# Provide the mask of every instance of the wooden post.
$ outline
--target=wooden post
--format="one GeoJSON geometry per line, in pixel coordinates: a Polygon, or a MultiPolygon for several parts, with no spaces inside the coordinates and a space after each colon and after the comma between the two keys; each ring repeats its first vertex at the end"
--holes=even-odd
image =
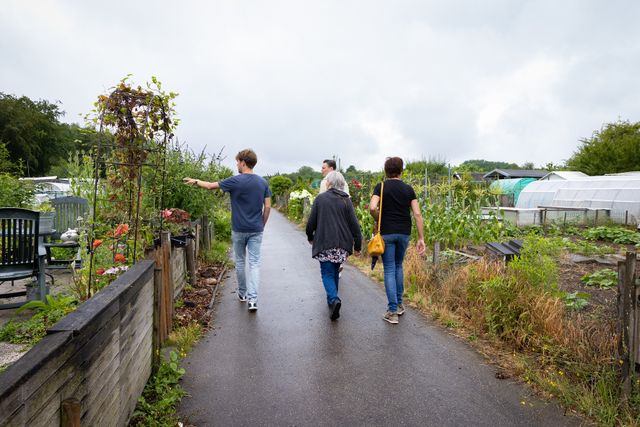
{"type": "Polygon", "coordinates": [[[67,399],[62,402],[61,407],[60,413],[61,417],[61,427],[80,427],[81,413],[81,407],[80,402],[76,399],[70,398],[72,399],[67,399]]]}
{"type": "Polygon", "coordinates": [[[162,284],[162,270],[161,266],[158,262],[158,254],[159,250],[156,249],[156,264],[154,268],[154,289],[153,312],[153,322],[152,345],[152,368],[155,373],[160,364],[160,350],[162,342],[160,333],[161,329],[160,325],[161,311],[161,297],[160,299],[162,284]]]}
{"type": "Polygon", "coordinates": [[[211,244],[210,239],[209,221],[207,215],[203,215],[202,220],[202,248],[205,252],[209,250],[211,246],[209,245],[211,244]]]}
{"type": "Polygon", "coordinates": [[[194,240],[188,237],[185,248],[186,260],[186,265],[189,277],[188,282],[191,286],[195,286],[196,278],[196,272],[195,249],[194,240]]]}
{"type": "Polygon", "coordinates": [[[440,241],[435,241],[434,243],[433,252],[433,256],[432,261],[434,265],[437,265],[439,263],[440,255],[440,241]]]}
{"type": "Polygon", "coordinates": [[[618,310],[619,314],[618,327],[619,339],[618,348],[619,356],[621,363],[621,401],[627,401],[631,393],[635,363],[636,348],[637,344],[634,339],[635,333],[635,314],[633,308],[637,306],[634,300],[636,295],[635,274],[636,254],[633,252],[627,252],[625,261],[618,261],[618,310]]]}
{"type": "Polygon", "coordinates": [[[198,257],[199,259],[200,251],[200,242],[202,238],[202,227],[200,224],[196,224],[195,229],[195,234],[196,236],[194,242],[194,255],[196,263],[196,268],[197,270],[198,257]]]}
{"type": "Polygon", "coordinates": [[[162,232],[161,239],[162,267],[162,280],[164,316],[165,332],[168,336],[172,329],[173,307],[173,283],[171,263],[171,251],[170,232],[162,232]]]}

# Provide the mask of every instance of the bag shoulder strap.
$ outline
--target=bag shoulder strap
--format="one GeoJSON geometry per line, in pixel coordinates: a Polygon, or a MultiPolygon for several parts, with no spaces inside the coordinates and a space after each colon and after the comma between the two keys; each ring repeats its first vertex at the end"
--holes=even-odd
{"type": "Polygon", "coordinates": [[[380,197],[379,210],[378,227],[377,231],[378,235],[380,233],[381,223],[382,203],[383,199],[384,181],[383,179],[381,186],[380,197]]]}

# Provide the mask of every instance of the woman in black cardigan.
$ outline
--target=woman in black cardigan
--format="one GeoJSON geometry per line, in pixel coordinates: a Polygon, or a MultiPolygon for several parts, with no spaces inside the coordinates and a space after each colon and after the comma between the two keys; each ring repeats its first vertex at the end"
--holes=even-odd
{"type": "Polygon", "coordinates": [[[331,310],[330,320],[338,319],[341,306],[341,301],[338,296],[339,268],[354,251],[357,255],[361,249],[362,236],[353,206],[349,196],[337,188],[343,188],[345,181],[341,173],[332,170],[326,177],[328,190],[317,197],[314,201],[306,227],[306,233],[309,241],[312,245],[312,257],[320,262],[320,267],[323,284],[327,295],[327,302],[331,310]]]}

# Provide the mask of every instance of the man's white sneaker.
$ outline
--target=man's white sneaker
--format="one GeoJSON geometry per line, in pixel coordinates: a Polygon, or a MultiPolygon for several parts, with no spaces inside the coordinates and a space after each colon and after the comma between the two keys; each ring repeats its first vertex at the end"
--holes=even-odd
{"type": "Polygon", "coordinates": [[[238,290],[237,295],[240,302],[246,302],[247,300],[246,296],[242,295],[238,290]]]}
{"type": "Polygon", "coordinates": [[[248,311],[257,311],[258,307],[257,306],[257,302],[255,301],[249,301],[248,304],[248,311]]]}

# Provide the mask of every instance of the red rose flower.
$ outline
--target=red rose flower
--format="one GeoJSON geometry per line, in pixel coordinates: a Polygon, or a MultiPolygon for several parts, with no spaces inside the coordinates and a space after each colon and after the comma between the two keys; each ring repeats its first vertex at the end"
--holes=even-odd
{"type": "Polygon", "coordinates": [[[124,255],[119,253],[115,255],[115,262],[119,263],[123,263],[126,262],[126,259],[124,255]]]}
{"type": "Polygon", "coordinates": [[[114,235],[115,238],[118,238],[125,234],[129,231],[129,225],[127,224],[121,224],[116,227],[116,229],[114,235]]]}

